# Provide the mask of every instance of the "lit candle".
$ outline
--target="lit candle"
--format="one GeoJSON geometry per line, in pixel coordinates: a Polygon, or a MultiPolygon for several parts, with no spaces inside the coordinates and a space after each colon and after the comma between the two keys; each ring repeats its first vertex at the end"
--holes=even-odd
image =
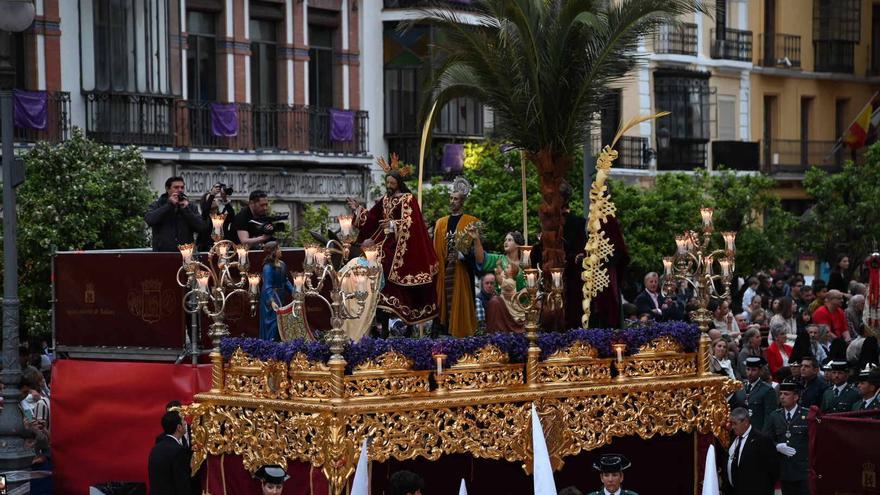
{"type": "Polygon", "coordinates": [[[685,240],[686,252],[690,252],[690,251],[694,250],[695,246],[696,246],[693,233],[689,233],[685,234],[685,240]]]}
{"type": "Polygon", "coordinates": [[[704,227],[708,227],[712,226],[712,221],[713,217],[714,209],[710,207],[704,207],[700,208],[700,212],[702,219],[702,223],[704,227]]]}
{"type": "Polygon", "coordinates": [[[375,266],[377,260],[378,254],[378,249],[375,247],[367,247],[363,249],[364,255],[368,262],[369,266],[375,266]]]}
{"type": "Polygon", "coordinates": [[[351,232],[352,228],[353,216],[351,215],[340,215],[337,217],[340,227],[340,231],[343,236],[348,236],[351,232]]]}
{"type": "Polygon", "coordinates": [[[521,263],[523,266],[530,267],[530,259],[532,250],[532,246],[520,246],[521,258],[521,263]]]}
{"type": "Polygon", "coordinates": [[[436,362],[436,374],[442,374],[443,368],[443,362],[445,355],[441,354],[436,354],[434,355],[436,362]]]}
{"type": "Polygon", "coordinates": [[[223,237],[223,224],[225,220],[225,214],[211,214],[211,220],[213,227],[213,235],[223,237]]]}
{"type": "Polygon", "coordinates": [[[305,275],[301,272],[297,272],[293,274],[293,284],[296,291],[301,292],[304,285],[305,279],[305,275]]]}
{"type": "Polygon", "coordinates": [[[255,295],[259,293],[260,275],[259,273],[248,273],[247,277],[251,294],[255,295]]]}
{"type": "Polygon", "coordinates": [[[248,266],[248,251],[246,246],[242,245],[236,245],[235,248],[238,257],[238,261],[241,266],[248,266]]]}
{"type": "Polygon", "coordinates": [[[550,270],[552,280],[553,288],[558,289],[562,289],[562,270],[559,268],[554,268],[550,270]]]}
{"type": "Polygon", "coordinates": [[[538,274],[536,269],[525,269],[526,284],[528,288],[537,288],[537,278],[538,274]]]}
{"type": "Polygon", "coordinates": [[[677,251],[679,255],[684,255],[687,251],[687,238],[683,235],[675,235],[675,242],[677,247],[677,251]]]}
{"type": "Polygon", "coordinates": [[[315,263],[316,263],[318,267],[323,267],[325,263],[326,259],[326,254],[324,250],[322,249],[316,249],[314,256],[315,263]]]}
{"type": "Polygon", "coordinates": [[[357,285],[357,290],[360,292],[367,292],[369,288],[368,285],[368,279],[366,274],[364,270],[358,269],[354,274],[357,285]]]}
{"type": "Polygon", "coordinates": [[[199,271],[196,275],[196,279],[199,290],[206,293],[208,292],[209,274],[207,271],[199,271]]]}
{"type": "Polygon", "coordinates": [[[625,351],[626,345],[627,344],[622,343],[616,343],[612,345],[616,352],[618,362],[622,362],[623,354],[624,349],[625,351]]]}
{"type": "Polygon", "coordinates": [[[735,241],[737,233],[733,231],[728,231],[722,233],[726,246],[727,251],[731,252],[735,252],[735,241]]]}
{"type": "Polygon", "coordinates": [[[319,248],[314,245],[306,245],[304,249],[305,251],[305,264],[310,265],[314,263],[315,254],[319,248]]]}
{"type": "Polygon", "coordinates": [[[674,258],[669,256],[665,256],[662,260],[664,268],[664,271],[666,275],[670,275],[672,274],[672,270],[674,258]]]}
{"type": "Polygon", "coordinates": [[[217,249],[219,258],[222,260],[226,258],[228,250],[228,245],[224,243],[220,243],[222,244],[217,244],[217,249]]]}
{"type": "Polygon", "coordinates": [[[725,258],[719,260],[719,264],[721,268],[722,276],[727,277],[731,276],[730,275],[731,262],[729,259],[725,258]]]}
{"type": "Polygon", "coordinates": [[[192,260],[192,257],[194,248],[194,244],[190,243],[186,244],[178,245],[178,248],[182,257],[183,263],[185,265],[189,264],[192,260]]]}

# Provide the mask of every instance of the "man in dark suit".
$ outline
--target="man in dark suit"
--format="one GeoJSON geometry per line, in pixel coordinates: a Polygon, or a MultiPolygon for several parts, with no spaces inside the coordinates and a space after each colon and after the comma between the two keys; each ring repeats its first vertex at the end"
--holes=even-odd
{"type": "Polygon", "coordinates": [[[254,476],[261,481],[261,491],[262,495],[280,495],[283,491],[284,482],[290,478],[282,467],[278,465],[265,465],[260,468],[254,476]]]}
{"type": "Polygon", "coordinates": [[[674,318],[674,315],[678,314],[678,308],[674,299],[664,296],[659,289],[659,275],[655,272],[651,272],[644,276],[644,284],[645,288],[635,299],[635,304],[638,309],[639,315],[648,314],[653,320],[662,321],[674,318]]]}
{"type": "Polygon", "coordinates": [[[600,472],[600,479],[603,485],[603,489],[589,493],[588,495],[637,495],[637,493],[630,490],[623,489],[621,486],[624,480],[624,475],[623,471],[631,466],[630,461],[620,454],[605,454],[600,457],[599,461],[593,464],[593,467],[600,472]]]}
{"type": "Polygon", "coordinates": [[[769,417],[777,407],[777,396],[773,387],[761,379],[762,368],[767,364],[763,357],[753,356],[745,359],[746,377],[743,388],[737,391],[731,400],[732,407],[745,407],[750,413],[750,424],[757,430],[765,432],[769,417]]]}
{"type": "Polygon", "coordinates": [[[735,435],[728,452],[728,458],[723,470],[723,476],[725,487],[724,493],[734,495],[774,495],[774,486],[779,475],[779,461],[773,443],[768,436],[752,427],[747,409],[739,407],[731,411],[730,420],[731,427],[735,435]]]}
{"type": "Polygon", "coordinates": [[[189,457],[187,450],[182,443],[184,432],[183,420],[178,412],[171,411],[164,414],[161,421],[165,436],[155,444],[149,456],[148,467],[150,495],[188,495],[191,489],[190,480],[189,457]]]}
{"type": "Polygon", "coordinates": [[[800,395],[799,385],[793,381],[787,380],[779,384],[779,402],[781,407],[771,414],[768,431],[780,455],[780,478],[783,495],[809,495],[808,476],[808,436],[807,409],[799,405],[800,395]]]}
{"type": "Polygon", "coordinates": [[[831,384],[825,391],[822,398],[821,409],[824,413],[849,412],[855,404],[860,400],[860,394],[854,385],[847,383],[848,373],[848,363],[845,361],[830,361],[825,368],[825,375],[830,380],[831,384]]]}
{"type": "Polygon", "coordinates": [[[800,376],[803,389],[800,401],[800,405],[807,409],[814,405],[820,405],[824,392],[828,387],[827,383],[823,377],[819,375],[819,362],[814,356],[802,356],[801,361],[800,376]]]}

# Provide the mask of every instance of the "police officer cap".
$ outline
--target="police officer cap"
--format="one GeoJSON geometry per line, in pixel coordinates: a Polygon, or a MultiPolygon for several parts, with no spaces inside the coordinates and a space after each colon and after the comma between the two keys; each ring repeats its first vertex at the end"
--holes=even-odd
{"type": "Polygon", "coordinates": [[[631,466],[630,461],[624,456],[620,454],[603,454],[598,461],[593,464],[593,468],[603,473],[610,473],[621,472],[631,466]]]}
{"type": "Polygon", "coordinates": [[[266,483],[280,484],[289,479],[289,476],[281,466],[277,465],[264,465],[257,470],[255,477],[266,483]]]}
{"type": "Polygon", "coordinates": [[[825,371],[848,371],[848,363],[845,361],[829,361],[824,368],[825,371]]]}
{"type": "Polygon", "coordinates": [[[867,382],[879,387],[880,387],[880,368],[879,368],[871,363],[867,363],[864,369],[862,369],[858,376],[858,380],[867,382]]]}
{"type": "Polygon", "coordinates": [[[800,387],[798,383],[790,379],[787,379],[779,384],[779,391],[786,391],[800,393],[800,387]]]}
{"type": "Polygon", "coordinates": [[[746,358],[745,363],[745,367],[760,368],[767,364],[766,360],[762,357],[758,356],[754,356],[746,358]]]}

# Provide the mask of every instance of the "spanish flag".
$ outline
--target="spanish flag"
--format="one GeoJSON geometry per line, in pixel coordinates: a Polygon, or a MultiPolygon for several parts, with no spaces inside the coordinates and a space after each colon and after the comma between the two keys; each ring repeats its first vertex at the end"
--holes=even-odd
{"type": "Polygon", "coordinates": [[[844,134],[842,138],[843,143],[853,150],[859,149],[871,143],[876,140],[877,134],[878,124],[880,124],[880,92],[876,92],[873,96],[863,108],[844,134]]]}

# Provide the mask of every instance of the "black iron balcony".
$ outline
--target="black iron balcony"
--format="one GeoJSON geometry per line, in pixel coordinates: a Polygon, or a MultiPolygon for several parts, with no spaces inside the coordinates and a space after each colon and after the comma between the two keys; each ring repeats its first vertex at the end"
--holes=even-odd
{"type": "Polygon", "coordinates": [[[756,142],[740,141],[712,141],[712,161],[714,169],[724,168],[741,171],[758,171],[760,168],[760,143],[756,142]]]}
{"type": "Polygon", "coordinates": [[[174,144],[175,129],[174,124],[174,112],[175,98],[171,96],[100,92],[86,92],[86,129],[88,137],[97,141],[108,144],[158,146],[170,146],[174,144]]]}
{"type": "Polygon", "coordinates": [[[801,69],[801,36],[776,33],[774,34],[761,34],[760,40],[761,44],[761,55],[759,58],[760,65],[767,67],[775,67],[793,69],[801,69]]]}
{"type": "Polygon", "coordinates": [[[815,53],[815,72],[854,73],[854,49],[855,43],[847,41],[814,41],[815,53]]]}
{"type": "Polygon", "coordinates": [[[682,139],[670,138],[668,144],[665,148],[658,146],[657,155],[657,170],[690,170],[706,168],[707,146],[707,141],[700,139],[682,139]]]}
{"type": "Polygon", "coordinates": [[[722,31],[711,30],[711,34],[713,42],[711,53],[711,58],[750,62],[752,59],[753,36],[751,31],[727,28],[722,31]]]}
{"type": "Polygon", "coordinates": [[[67,139],[71,128],[70,111],[70,92],[50,91],[42,93],[47,93],[47,103],[45,119],[45,127],[41,129],[30,128],[15,126],[13,134],[14,142],[23,143],[31,143],[42,141],[57,143],[67,139]]]}
{"type": "Polygon", "coordinates": [[[276,150],[354,155],[362,155],[368,152],[368,135],[369,119],[367,111],[353,111],[351,128],[349,132],[334,136],[331,130],[330,109],[284,104],[253,105],[244,103],[224,104],[229,122],[225,129],[217,129],[212,116],[212,102],[181,101],[179,106],[178,123],[179,132],[177,146],[184,148],[208,148],[250,150],[276,150]]]}
{"type": "MultiPolygon", "coordinates": [[[[648,137],[626,136],[622,136],[615,145],[614,149],[618,152],[618,158],[614,163],[614,168],[629,169],[648,169],[650,160],[649,141],[648,137]]],[[[592,138],[591,144],[592,148],[592,155],[597,156],[605,144],[601,142],[600,136],[596,133],[592,138]]]]}
{"type": "Polygon", "coordinates": [[[654,52],[660,54],[670,54],[697,55],[697,25],[690,23],[662,24],[655,33],[654,40],[654,52]]]}
{"type": "Polygon", "coordinates": [[[764,171],[773,174],[785,173],[790,174],[802,174],[812,167],[818,167],[830,171],[840,170],[844,159],[844,154],[842,149],[832,153],[836,141],[817,141],[786,139],[773,139],[768,142],[764,142],[764,156],[763,163],[764,171]]]}

